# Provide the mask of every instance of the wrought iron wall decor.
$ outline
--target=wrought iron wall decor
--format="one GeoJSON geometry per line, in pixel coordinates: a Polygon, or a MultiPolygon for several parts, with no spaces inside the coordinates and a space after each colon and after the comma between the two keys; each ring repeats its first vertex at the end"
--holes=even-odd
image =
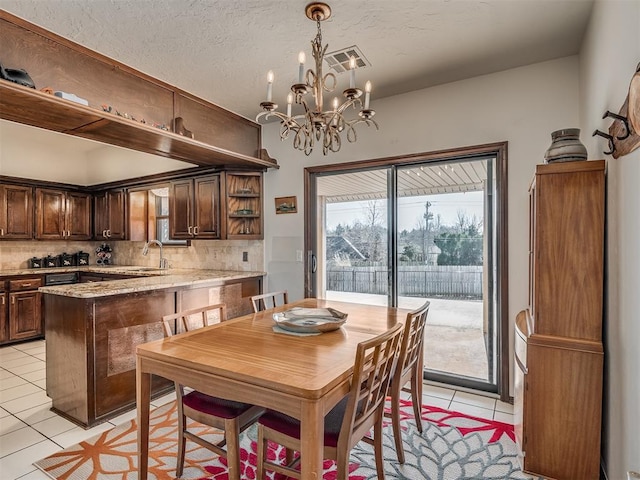
{"type": "Polygon", "coordinates": [[[597,129],[593,132],[593,136],[600,136],[608,140],[608,150],[604,151],[604,155],[612,155],[614,159],[629,154],[640,146],[640,62],[631,80],[628,94],[623,105],[617,114],[607,110],[602,118],[612,118],[613,121],[609,128],[608,133],[597,129]]]}

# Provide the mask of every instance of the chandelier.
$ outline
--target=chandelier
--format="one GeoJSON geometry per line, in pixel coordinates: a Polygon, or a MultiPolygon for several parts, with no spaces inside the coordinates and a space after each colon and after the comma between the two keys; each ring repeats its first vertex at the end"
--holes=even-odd
{"type": "Polygon", "coordinates": [[[355,87],[355,75],[356,61],[351,56],[349,69],[350,79],[349,87],[343,91],[344,100],[341,104],[338,98],[334,96],[331,109],[324,110],[324,93],[334,91],[337,82],[335,75],[330,72],[323,75],[322,68],[328,44],[323,46],[322,41],[321,22],[331,17],[331,10],[328,4],[316,2],[308,4],[305,9],[306,16],[317,23],[317,33],[315,39],[311,41],[312,53],[315,63],[315,71],[311,69],[304,71],[305,54],[301,51],[298,58],[299,64],[298,83],[293,84],[287,98],[286,114],[277,111],[278,105],[272,101],[272,90],[274,78],[273,72],[269,71],[267,78],[267,99],[259,105],[264,111],[257,115],[256,122],[263,118],[277,117],[281,123],[280,136],[282,141],[293,135],[293,147],[310,155],[317,141],[321,142],[323,154],[340,151],[341,144],[341,134],[345,133],[349,142],[355,142],[357,138],[355,126],[360,123],[364,123],[368,126],[373,125],[378,129],[378,125],[372,118],[376,112],[369,108],[371,87],[371,82],[367,81],[365,86],[364,105],[361,99],[363,91],[355,87]],[[344,113],[350,107],[354,110],[359,110],[357,118],[349,119],[345,118],[344,113]],[[293,101],[304,108],[304,114],[292,115],[293,101]],[[313,96],[314,107],[309,106],[307,95],[310,91],[313,96]]]}

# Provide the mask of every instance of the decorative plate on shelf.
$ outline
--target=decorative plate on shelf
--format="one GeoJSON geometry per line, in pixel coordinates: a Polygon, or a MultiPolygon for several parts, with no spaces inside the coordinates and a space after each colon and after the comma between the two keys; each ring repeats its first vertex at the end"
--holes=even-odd
{"type": "Polygon", "coordinates": [[[283,312],[274,313],[273,318],[277,326],[285,330],[298,333],[321,333],[339,329],[346,321],[348,315],[344,313],[331,308],[307,308],[295,307],[291,309],[283,312]]]}

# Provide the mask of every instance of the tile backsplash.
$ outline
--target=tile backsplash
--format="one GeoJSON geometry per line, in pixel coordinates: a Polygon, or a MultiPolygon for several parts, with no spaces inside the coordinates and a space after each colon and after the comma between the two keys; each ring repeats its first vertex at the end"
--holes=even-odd
{"type": "Polygon", "coordinates": [[[29,267],[28,260],[34,256],[40,258],[45,257],[49,254],[53,256],[63,253],[73,254],[82,251],[90,254],[89,258],[90,264],[95,264],[96,260],[95,249],[101,242],[85,241],[0,241],[0,270],[24,269],[29,267]]]}
{"type": "MultiPolygon", "coordinates": [[[[193,240],[190,246],[164,246],[163,253],[169,262],[169,266],[175,268],[194,268],[224,270],[255,271],[264,271],[264,244],[262,240],[193,240]],[[247,261],[243,261],[243,252],[247,252],[247,261]]],[[[81,250],[90,253],[89,264],[96,265],[95,249],[104,241],[1,241],[0,246],[0,270],[7,270],[28,268],[28,260],[33,257],[44,257],[50,254],[55,256],[61,253],[75,253],[81,250]]],[[[113,263],[117,265],[135,265],[157,267],[159,262],[159,248],[152,244],[146,257],[141,254],[145,242],[113,241],[108,243],[112,248],[113,263]]]]}
{"type": "MultiPolygon", "coordinates": [[[[175,268],[194,268],[224,270],[255,271],[264,271],[264,249],[262,240],[193,240],[190,246],[176,246],[164,245],[163,250],[164,257],[168,259],[169,266],[175,268]],[[247,261],[243,261],[243,252],[247,252],[247,261]]],[[[137,242],[122,241],[118,242],[112,242],[114,250],[113,254],[116,264],[149,266],[154,267],[158,266],[160,257],[159,248],[155,245],[151,245],[147,256],[142,255],[144,242],[137,242]]]]}

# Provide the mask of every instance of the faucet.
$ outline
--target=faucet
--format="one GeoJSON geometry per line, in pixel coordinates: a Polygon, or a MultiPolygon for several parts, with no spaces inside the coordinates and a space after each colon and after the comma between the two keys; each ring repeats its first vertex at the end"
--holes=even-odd
{"type": "Polygon", "coordinates": [[[145,256],[148,254],[150,244],[155,244],[159,246],[160,250],[160,254],[159,267],[161,269],[168,269],[168,261],[163,255],[163,245],[159,240],[154,239],[145,243],[143,248],[142,255],[145,256]]]}

